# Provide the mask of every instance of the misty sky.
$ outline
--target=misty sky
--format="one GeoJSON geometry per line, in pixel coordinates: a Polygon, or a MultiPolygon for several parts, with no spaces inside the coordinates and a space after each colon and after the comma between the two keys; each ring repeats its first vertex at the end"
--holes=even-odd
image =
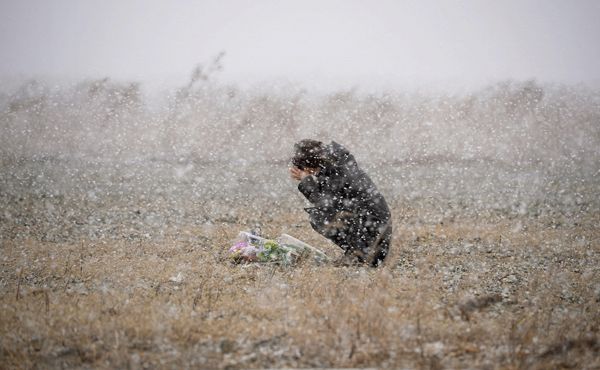
{"type": "Polygon", "coordinates": [[[213,1],[37,0],[0,0],[0,76],[104,77],[174,84],[185,82],[195,64],[207,61],[221,51],[226,51],[224,70],[219,77],[221,81],[256,84],[268,81],[297,81],[309,86],[336,87],[343,85],[388,86],[452,85],[465,86],[479,85],[500,80],[536,78],[540,81],[599,84],[600,77],[600,1],[513,0],[493,1],[352,1],[213,1]]]}

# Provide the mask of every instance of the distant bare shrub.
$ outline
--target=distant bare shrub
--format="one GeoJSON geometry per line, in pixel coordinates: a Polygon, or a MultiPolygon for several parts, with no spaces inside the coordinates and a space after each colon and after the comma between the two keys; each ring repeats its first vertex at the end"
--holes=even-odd
{"type": "Polygon", "coordinates": [[[600,143],[600,92],[582,87],[543,85],[533,81],[500,83],[465,95],[387,92],[376,94],[364,94],[353,90],[324,94],[309,94],[304,90],[292,88],[284,92],[260,92],[219,85],[210,76],[222,69],[220,53],[210,64],[195,67],[188,83],[163,100],[158,107],[148,107],[137,83],[119,83],[107,78],[82,82],[74,86],[50,87],[39,81],[29,81],[14,91],[6,93],[0,116],[0,128],[3,154],[17,156],[67,156],[132,159],[141,157],[192,158],[214,161],[285,161],[293,142],[306,137],[315,137],[325,140],[333,139],[346,145],[363,161],[372,163],[441,160],[483,160],[518,165],[541,165],[547,167],[597,168],[600,143]]]}

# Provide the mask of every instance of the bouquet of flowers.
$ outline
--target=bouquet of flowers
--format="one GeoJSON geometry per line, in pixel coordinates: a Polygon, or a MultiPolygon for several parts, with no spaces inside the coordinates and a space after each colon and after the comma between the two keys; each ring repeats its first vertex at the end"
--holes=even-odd
{"type": "Polygon", "coordinates": [[[263,238],[251,232],[241,232],[229,250],[230,257],[235,263],[248,262],[269,262],[278,263],[284,265],[290,265],[296,262],[303,257],[312,257],[316,262],[321,263],[330,260],[323,252],[287,234],[283,234],[275,240],[263,238]]]}

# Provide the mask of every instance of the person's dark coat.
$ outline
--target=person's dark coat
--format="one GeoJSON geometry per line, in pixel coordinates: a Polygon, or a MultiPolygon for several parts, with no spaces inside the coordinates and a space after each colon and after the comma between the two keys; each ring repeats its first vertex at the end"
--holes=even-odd
{"type": "Polygon", "coordinates": [[[388,252],[392,234],[391,215],[386,201],[367,174],[359,168],[352,154],[340,144],[332,141],[325,149],[327,161],[316,175],[307,176],[300,181],[298,189],[314,207],[304,209],[308,212],[313,229],[344,249],[346,255],[353,255],[361,262],[367,262],[376,267],[384,259],[388,252]]]}

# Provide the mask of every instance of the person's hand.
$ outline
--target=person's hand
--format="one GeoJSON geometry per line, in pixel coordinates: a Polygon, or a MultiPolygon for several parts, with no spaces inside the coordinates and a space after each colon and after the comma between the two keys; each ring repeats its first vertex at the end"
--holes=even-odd
{"type": "Polygon", "coordinates": [[[296,167],[291,167],[290,170],[291,177],[295,180],[299,181],[305,178],[306,176],[315,175],[319,173],[319,169],[317,168],[308,168],[302,169],[302,170],[296,167]]]}
{"type": "Polygon", "coordinates": [[[290,170],[290,174],[292,178],[293,179],[299,181],[303,179],[304,177],[308,176],[308,173],[296,167],[291,167],[290,170]]]}
{"type": "Polygon", "coordinates": [[[292,167],[291,169],[290,167],[290,172],[293,179],[297,180],[301,180],[308,176],[318,174],[319,170],[318,168],[308,168],[302,169],[302,170],[296,167],[292,167]]]}

